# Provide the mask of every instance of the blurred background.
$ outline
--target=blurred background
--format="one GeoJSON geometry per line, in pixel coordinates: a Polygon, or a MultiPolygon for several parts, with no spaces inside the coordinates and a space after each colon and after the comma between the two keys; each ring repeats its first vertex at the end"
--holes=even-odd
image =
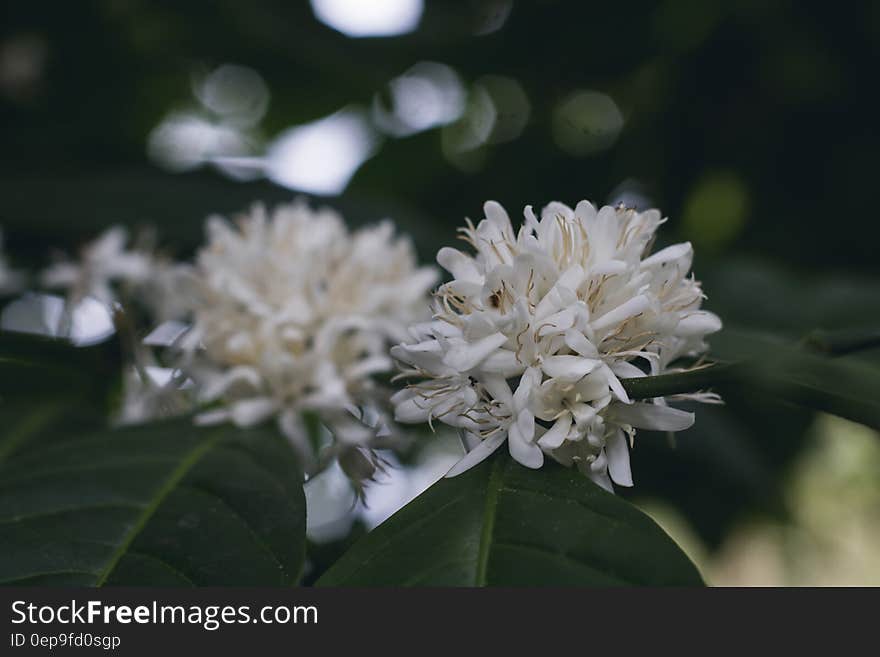
{"type": "MultiPolygon", "coordinates": [[[[880,321],[880,224],[870,206],[880,142],[872,87],[880,45],[880,4],[764,3],[753,0],[590,3],[510,0],[342,0],[219,2],[115,0],[70,2],[5,2],[0,33],[0,223],[8,256],[15,268],[41,268],[56,250],[72,251],[113,223],[154,228],[164,252],[184,258],[200,243],[204,218],[211,213],[233,214],[258,199],[273,203],[304,194],[341,210],[354,226],[389,217],[414,238],[421,257],[429,262],[440,245],[455,243],[454,229],[466,215],[479,220],[483,201],[497,199],[516,217],[522,205],[582,200],[659,208],[670,218],[660,239],[695,243],[697,274],[724,322],[799,337],[814,329],[876,327],[880,321]]],[[[731,391],[724,407],[700,409],[700,421],[671,448],[664,437],[640,434],[633,454],[636,489],[623,492],[677,537],[713,584],[880,584],[880,444],[874,431],[840,420],[731,391]]],[[[342,546],[432,482],[455,457],[456,441],[442,434],[411,454],[370,491],[370,508],[350,513],[351,499],[332,474],[310,484],[313,503],[327,506],[312,527],[314,572],[342,546]]],[[[880,366],[878,351],[858,356],[880,366]]]]}

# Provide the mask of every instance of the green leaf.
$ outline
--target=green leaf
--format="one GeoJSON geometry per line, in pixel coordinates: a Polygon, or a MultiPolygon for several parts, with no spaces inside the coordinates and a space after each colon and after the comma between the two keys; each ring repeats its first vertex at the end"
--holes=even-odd
{"type": "Polygon", "coordinates": [[[41,404],[33,403],[20,403],[16,404],[0,403],[0,424],[3,428],[0,438],[0,464],[10,459],[14,455],[39,443],[53,439],[52,430],[64,422],[74,420],[73,414],[80,408],[69,400],[52,400],[41,404]]]}
{"type": "Polygon", "coordinates": [[[872,347],[877,339],[876,331],[862,331],[841,336],[811,333],[801,345],[763,334],[728,329],[711,338],[713,358],[720,362],[690,371],[622,380],[622,384],[632,398],[641,399],[684,393],[726,385],[747,387],[784,401],[837,415],[880,429],[880,368],[862,360],[852,352],[865,346],[872,347]],[[848,353],[847,357],[833,357],[834,353],[848,353]]]}
{"type": "Polygon", "coordinates": [[[747,385],[768,395],[793,403],[837,415],[880,429],[880,369],[860,361],[857,356],[833,357],[812,352],[807,349],[766,335],[741,331],[726,330],[712,338],[712,353],[723,360],[737,363],[724,374],[734,384],[747,385]]]}
{"type": "Polygon", "coordinates": [[[451,479],[443,479],[359,541],[316,583],[320,586],[527,586],[702,585],[701,577],[691,561],[653,521],[629,503],[605,491],[574,470],[551,464],[535,472],[513,461],[504,450],[468,472],[451,479]]]}
{"type": "Polygon", "coordinates": [[[91,398],[98,401],[119,377],[119,346],[115,340],[109,340],[101,344],[87,347],[76,347],[66,340],[0,330],[0,399],[21,399],[31,397],[43,399],[61,397],[91,398]]]}
{"type": "MultiPolygon", "coordinates": [[[[227,426],[204,429],[195,428],[190,419],[87,433],[28,449],[19,437],[16,451],[0,467],[0,585],[292,585],[298,581],[304,561],[305,508],[300,467],[289,444],[271,430],[243,430],[227,426]]],[[[26,429],[38,421],[33,418],[23,420],[26,429]]]]}

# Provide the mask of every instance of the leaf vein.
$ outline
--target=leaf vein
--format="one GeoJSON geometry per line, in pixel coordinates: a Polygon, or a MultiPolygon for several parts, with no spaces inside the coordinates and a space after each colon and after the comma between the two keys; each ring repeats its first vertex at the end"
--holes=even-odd
{"type": "Polygon", "coordinates": [[[154,499],[142,512],[133,526],[129,531],[102,571],[96,583],[96,587],[101,587],[105,582],[136,538],[144,528],[164,501],[190,471],[201,459],[219,440],[220,434],[216,435],[193,448],[172,472],[158,490],[154,499]]]}
{"type": "Polygon", "coordinates": [[[277,556],[259,535],[248,521],[220,495],[206,487],[196,484],[190,483],[183,486],[217,500],[233,515],[248,532],[254,541],[275,563],[285,575],[289,575],[288,569],[282,563],[277,556]]]}

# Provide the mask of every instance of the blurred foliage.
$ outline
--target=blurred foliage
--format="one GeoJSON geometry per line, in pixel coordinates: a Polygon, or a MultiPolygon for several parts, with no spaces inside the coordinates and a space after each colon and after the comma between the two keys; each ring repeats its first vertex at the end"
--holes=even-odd
{"type": "Polygon", "coordinates": [[[305,506],[300,465],[286,441],[275,432],[231,427],[196,428],[189,417],[171,422],[147,423],[123,429],[75,433],[64,427],[65,440],[47,446],[40,433],[58,433],[58,427],[32,431],[11,457],[0,462],[0,521],[5,525],[0,544],[5,558],[0,568],[0,584],[82,586],[127,585],[292,585],[299,581],[305,553],[305,506]],[[32,441],[41,442],[40,449],[33,449],[32,441]]]}
{"type": "Polygon", "coordinates": [[[487,3],[428,3],[419,31],[389,39],[350,39],[315,21],[307,3],[263,2],[8,2],[2,33],[4,41],[28,36],[44,46],[46,59],[27,88],[7,87],[0,110],[4,146],[2,223],[9,227],[13,246],[28,237],[62,245],[109,221],[150,222],[198,237],[204,213],[239,209],[249,199],[290,194],[268,194],[265,185],[233,185],[205,172],[176,179],[151,169],[145,158],[146,135],[169,110],[187,102],[192,71],[230,62],[251,66],[266,79],[272,96],[263,128],[269,133],[327,115],[350,103],[367,103],[389,80],[420,60],[438,61],[454,67],[467,83],[487,74],[511,76],[522,84],[533,111],[521,138],[487,149],[484,167],[469,176],[443,159],[437,130],[385,143],[383,150],[360,170],[346,194],[357,220],[372,220],[387,213],[409,228],[427,222],[445,231],[420,230],[421,243],[429,252],[464,215],[476,215],[487,196],[514,208],[555,199],[571,202],[586,196],[603,202],[623,180],[637,179],[680,234],[687,200],[708,212],[702,220],[711,224],[713,203],[723,214],[731,192],[750,198],[737,239],[724,233],[729,251],[754,253],[793,266],[873,270],[880,226],[864,213],[878,146],[873,107],[864,97],[865,82],[872,77],[880,21],[870,2],[842,11],[823,3],[706,2],[616,3],[596,9],[578,2],[516,2],[502,30],[474,37],[473,26],[487,3]],[[579,89],[596,90],[614,97],[626,121],[616,145],[590,157],[573,157],[558,149],[551,136],[553,108],[579,89]],[[713,184],[704,177],[715,169],[739,182],[713,184]]]}
{"type": "Polygon", "coordinates": [[[873,586],[880,582],[880,554],[877,550],[880,503],[880,484],[876,476],[880,462],[880,445],[875,431],[835,417],[820,414],[809,430],[807,448],[802,450],[778,486],[792,512],[790,518],[753,517],[746,519],[732,531],[720,550],[709,552],[681,514],[667,504],[651,500],[644,501],[643,506],[676,540],[696,562],[710,584],[743,586],[873,586]]]}
{"type": "MultiPolygon", "coordinates": [[[[61,3],[44,1],[6,3],[0,35],[0,123],[5,150],[0,166],[0,221],[11,258],[19,266],[39,266],[52,248],[71,249],[111,223],[158,227],[159,240],[171,253],[184,254],[199,242],[205,215],[236,212],[255,200],[285,200],[295,193],[267,182],[236,182],[208,169],[172,175],[149,162],[147,135],[169,112],[191,103],[191,76],[229,62],[253,68],[265,79],[272,96],[260,129],[267,138],[355,103],[367,107],[392,79],[423,60],[452,66],[467,87],[491,75],[518,81],[531,107],[521,135],[503,142],[490,141],[462,158],[446,157],[441,129],[384,141],[378,154],[362,165],[341,198],[327,199],[355,224],[392,216],[414,239],[428,261],[467,214],[476,218],[485,199],[496,198],[516,214],[524,204],[631,199],[659,207],[670,217],[663,240],[692,240],[698,249],[695,269],[710,297],[707,305],[730,324],[768,330],[798,339],[814,330],[876,326],[880,321],[880,289],[877,253],[880,225],[866,208],[873,186],[880,138],[867,86],[875,71],[880,13],[872,2],[846,9],[824,3],[763,3],[752,0],[644,3],[516,2],[500,30],[475,35],[498,2],[428,3],[418,31],[391,39],[351,39],[317,22],[306,2],[146,2],[138,0],[61,3]],[[606,104],[592,109],[584,124],[564,121],[566,108],[596,97],[613,99],[623,124],[606,104]],[[596,117],[611,117],[603,129],[589,132],[596,117]]],[[[668,450],[662,436],[640,436],[633,462],[640,492],[668,500],[687,516],[702,537],[715,545],[737,518],[756,509],[781,516],[788,509],[777,482],[804,444],[811,414],[744,393],[728,394],[726,407],[701,410],[696,428],[680,435],[677,450],[668,450]]],[[[878,350],[861,358],[880,363],[878,350]]]]}

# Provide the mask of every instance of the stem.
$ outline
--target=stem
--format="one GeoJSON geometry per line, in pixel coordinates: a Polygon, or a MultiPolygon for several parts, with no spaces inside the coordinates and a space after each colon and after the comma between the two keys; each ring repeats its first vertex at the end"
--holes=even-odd
{"type": "Polygon", "coordinates": [[[736,375],[736,366],[731,363],[717,363],[683,372],[642,377],[621,379],[622,384],[628,395],[637,399],[645,399],[670,395],[694,392],[706,389],[723,382],[731,380],[736,375]]]}
{"type": "Polygon", "coordinates": [[[128,356],[136,372],[143,383],[149,385],[151,381],[145,369],[141,356],[141,350],[134,325],[130,318],[130,314],[125,306],[119,301],[112,309],[112,316],[113,322],[120,339],[120,344],[124,354],[128,356]]]}
{"type": "MultiPolygon", "coordinates": [[[[635,378],[621,379],[622,386],[632,398],[641,399],[694,392],[734,380],[748,364],[748,359],[741,362],[719,362],[703,367],[683,372],[635,378]]],[[[817,355],[832,356],[841,356],[868,349],[880,347],[880,329],[872,328],[832,332],[814,331],[805,336],[799,346],[803,351],[817,355]]]]}

